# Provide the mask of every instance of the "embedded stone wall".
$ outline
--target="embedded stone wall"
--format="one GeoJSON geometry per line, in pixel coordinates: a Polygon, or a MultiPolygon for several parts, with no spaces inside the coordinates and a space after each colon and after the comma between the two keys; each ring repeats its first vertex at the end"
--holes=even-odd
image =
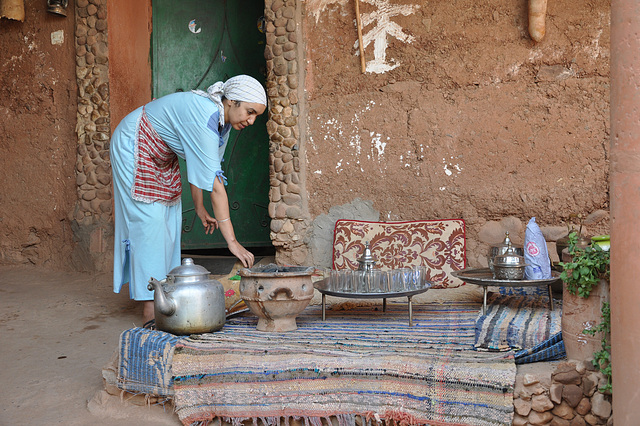
{"type": "Polygon", "coordinates": [[[598,390],[606,385],[607,379],[601,372],[597,371],[591,362],[570,360],[566,362],[558,363],[554,370],[546,363],[539,364],[547,367],[536,372],[525,372],[529,369],[538,368],[535,364],[519,366],[514,392],[514,426],[535,426],[539,425],[560,426],[613,425],[611,395],[602,393],[598,390]]]}
{"type": "Polygon", "coordinates": [[[107,22],[106,0],[77,0],[75,9],[76,17],[76,72],[78,91],[77,123],[76,128],[78,139],[77,149],[76,176],[78,199],[75,210],[72,215],[74,235],[78,243],[74,253],[74,262],[80,269],[97,270],[107,270],[110,266],[110,256],[104,256],[104,252],[110,252],[112,229],[110,221],[112,209],[111,170],[109,155],[110,120],[108,69],[107,22]]]}
{"type": "MultiPolygon", "coordinates": [[[[516,243],[523,243],[526,216],[537,214],[554,261],[554,242],[566,234],[566,208],[554,219],[534,209],[511,208],[503,199],[501,210],[480,212],[484,207],[467,208],[469,201],[457,195],[452,202],[447,202],[439,195],[426,204],[421,202],[427,192],[433,192],[434,182],[424,185],[420,179],[435,172],[420,173],[399,185],[384,172],[369,170],[365,164],[372,155],[358,155],[354,162],[365,172],[363,178],[355,178],[351,172],[334,176],[328,168],[334,154],[350,156],[350,150],[334,132],[344,133],[339,120],[331,125],[334,116],[355,103],[355,98],[337,104],[335,98],[342,91],[332,85],[334,75],[319,72],[330,58],[331,69],[343,69],[352,74],[351,54],[318,56],[331,41],[352,39],[352,29],[339,25],[343,29],[335,33],[323,31],[321,38],[314,35],[319,21],[314,8],[315,26],[307,18],[311,6],[292,0],[265,0],[267,90],[270,104],[267,128],[270,140],[270,197],[271,239],[277,251],[277,262],[283,264],[318,264],[330,245],[314,248],[313,221],[341,201],[349,202],[351,196],[362,197],[381,212],[381,220],[403,220],[419,218],[462,217],[467,221],[467,248],[469,266],[485,266],[488,247],[502,241],[505,230],[509,230],[516,243]],[[329,115],[323,132],[318,132],[311,115],[330,107],[328,103],[336,106],[336,112],[329,115]],[[324,154],[318,149],[319,137],[328,132],[332,134],[328,141],[332,151],[324,154]],[[417,184],[421,186],[420,191],[410,189],[417,184]],[[408,196],[416,202],[404,203],[408,196]],[[391,205],[403,208],[395,212],[391,205]]],[[[107,66],[106,0],[81,0],[76,3],[78,79],[80,94],[78,110],[78,205],[73,215],[74,231],[78,245],[77,254],[90,253],[83,263],[96,265],[111,243],[108,224],[111,214],[110,167],[108,158],[109,120],[107,66]]],[[[353,75],[366,87],[381,87],[352,127],[366,129],[374,123],[388,123],[374,116],[368,117],[370,107],[376,104],[395,103],[397,91],[384,89],[392,86],[404,93],[414,93],[425,88],[423,77],[411,73],[401,76],[365,74],[353,75]],[[397,81],[414,78],[419,82],[415,87],[408,83],[403,86],[397,81]]],[[[608,208],[603,176],[597,175],[599,195],[590,204],[568,203],[573,212],[591,212],[591,224],[585,223],[585,234],[608,233],[608,212],[597,207],[608,208]]],[[[604,52],[584,61],[585,72],[571,75],[590,82],[606,79],[606,46],[604,52]],[[604,75],[591,76],[600,65],[604,75]]],[[[536,79],[539,86],[565,84],[563,79],[542,79],[541,74],[546,68],[541,64],[536,79]]],[[[557,40],[550,40],[530,49],[546,52],[557,40]]],[[[461,172],[451,163],[444,166],[445,174],[459,176],[461,172]]],[[[601,22],[590,22],[586,36],[590,38],[601,22]]],[[[324,10],[332,17],[345,5],[324,10]]],[[[590,154],[600,171],[601,154],[590,154]]],[[[524,42],[518,37],[513,48],[520,51],[524,42]]],[[[389,169],[406,170],[406,166],[393,167],[393,160],[389,159],[389,169]]],[[[585,127],[602,129],[602,113],[597,125],[585,127]]],[[[386,145],[391,148],[394,139],[387,137],[386,145]]],[[[331,21],[327,25],[332,29],[338,23],[331,21]]],[[[347,140],[353,136],[345,129],[347,140]]],[[[438,91],[438,85],[426,87],[438,91]]]]}
{"type": "Polygon", "coordinates": [[[308,259],[308,242],[305,237],[310,224],[305,198],[304,179],[301,166],[300,133],[301,98],[299,94],[299,61],[301,56],[298,23],[300,19],[300,3],[293,0],[265,0],[266,38],[265,56],[267,69],[267,94],[269,98],[269,118],[267,124],[267,129],[270,139],[270,171],[269,214],[271,218],[271,240],[277,251],[276,259],[279,264],[304,264],[308,259]]]}
{"type": "MultiPolygon", "coordinates": [[[[444,206],[440,199],[433,208],[422,211],[416,210],[416,203],[398,203],[407,197],[411,180],[406,180],[400,187],[385,178],[385,173],[368,173],[378,181],[375,185],[366,177],[356,193],[349,185],[359,180],[350,175],[336,176],[325,173],[332,155],[322,155],[317,149],[318,140],[313,140],[315,129],[310,116],[339,91],[332,91],[324,98],[317,95],[330,85],[325,74],[316,72],[327,58],[319,59],[316,52],[325,49],[325,41],[342,38],[344,30],[334,36],[309,39],[303,28],[311,26],[302,18],[309,14],[304,3],[291,0],[265,0],[267,90],[270,104],[267,128],[270,140],[270,193],[271,239],[277,251],[277,261],[282,264],[317,264],[330,246],[314,248],[313,217],[323,217],[320,205],[330,208],[336,201],[363,192],[366,201],[371,200],[376,208],[385,200],[403,208],[397,212],[381,209],[381,220],[398,220],[414,218],[461,217],[467,221],[467,250],[470,266],[484,266],[488,247],[502,241],[505,230],[509,230],[516,244],[524,240],[525,214],[536,214],[535,210],[512,209],[518,216],[505,216],[506,208],[483,215],[468,209],[451,209],[456,203],[444,206]],[[306,170],[313,166],[313,177],[309,184],[306,170]],[[377,196],[365,196],[373,189],[377,196]],[[383,192],[376,189],[384,182],[383,192]]],[[[75,254],[89,253],[83,263],[97,266],[111,242],[109,236],[111,211],[110,166],[108,156],[109,122],[109,87],[107,79],[108,59],[106,17],[106,0],[80,0],[76,3],[77,25],[77,77],[80,93],[78,109],[78,146],[77,179],[79,200],[73,215],[73,227],[78,246],[75,254]]],[[[555,221],[545,213],[539,218],[553,258],[555,240],[567,234],[563,212],[555,221]]],[[[587,234],[608,233],[608,211],[592,209],[591,224],[585,222],[587,234]]],[[[367,128],[372,120],[364,116],[353,125],[357,128],[367,128]]],[[[351,61],[347,56],[331,58],[337,67],[341,61],[349,63],[345,70],[351,70],[351,61]]],[[[369,73],[356,78],[372,80],[377,85],[384,74],[376,77],[369,73]]],[[[387,97],[383,102],[393,101],[395,92],[382,90],[378,95],[387,97]]],[[[606,194],[600,194],[594,205],[607,207],[606,194]]],[[[339,144],[332,147],[332,153],[345,153],[350,150],[339,144]]],[[[336,105],[338,114],[353,101],[349,99],[344,106],[336,105]]],[[[354,163],[364,165],[365,158],[360,154],[354,163]]],[[[586,206],[572,206],[573,211],[584,211],[586,206]]],[[[338,123],[335,131],[342,131],[338,123]]],[[[416,89],[408,86],[404,91],[416,89]]]]}
{"type": "MultiPolygon", "coordinates": [[[[271,184],[270,195],[271,235],[280,263],[319,263],[331,249],[326,238],[316,260],[312,252],[312,220],[326,216],[331,208],[350,205],[356,198],[370,202],[382,221],[462,217],[467,223],[469,266],[480,266],[488,246],[501,240],[500,225],[518,217],[520,228],[533,215],[553,235],[559,235],[570,213],[604,211],[608,220],[609,60],[610,1],[602,0],[587,3],[576,0],[550,4],[547,35],[541,43],[532,42],[526,32],[526,6],[502,0],[491,2],[395,2],[411,13],[390,16],[391,22],[405,37],[386,37],[385,60],[390,71],[361,73],[353,2],[266,0],[267,40],[265,55],[268,72],[271,184]]],[[[72,258],[77,269],[109,269],[111,200],[108,146],[110,118],[105,0],[79,0],[70,3],[68,19],[48,16],[42,3],[28,1],[26,22],[3,21],[2,44],[8,59],[1,74],[3,120],[0,137],[5,154],[1,169],[6,185],[0,209],[0,263],[62,265],[72,258]],[[75,52],[76,69],[69,65],[75,52]]],[[[389,12],[382,1],[361,3],[361,17],[389,12]]],[[[364,51],[367,64],[378,65],[383,58],[370,40],[364,51]]],[[[364,23],[365,37],[378,24],[364,23]]],[[[598,225],[593,233],[609,233],[606,227],[598,225]]],[[[135,24],[148,28],[146,17],[135,24]]]]}
{"type": "MultiPolygon", "coordinates": [[[[406,121],[394,116],[396,109],[383,109],[393,117],[375,116],[376,105],[396,105],[396,94],[401,93],[413,115],[424,109],[439,111],[438,121],[446,122],[443,111],[419,100],[417,92],[438,92],[441,86],[411,67],[412,63],[422,61],[427,53],[421,50],[406,57],[409,72],[353,73],[355,49],[347,43],[355,34],[349,24],[353,11],[347,2],[331,7],[321,2],[302,3],[291,0],[266,0],[265,4],[266,32],[267,87],[270,104],[267,128],[270,138],[270,195],[271,238],[276,249],[278,263],[321,264],[331,248],[330,242],[320,244],[315,223],[329,208],[348,204],[355,197],[363,198],[381,212],[379,220],[406,220],[419,218],[462,217],[467,223],[467,250],[469,267],[486,266],[486,253],[491,245],[501,242],[507,229],[517,243],[523,243],[527,218],[536,215],[548,243],[552,260],[556,261],[555,241],[567,234],[567,217],[571,212],[588,216],[583,222],[583,235],[609,234],[609,218],[605,175],[591,173],[593,157],[600,170],[606,170],[606,146],[599,145],[606,136],[606,113],[599,114],[595,124],[586,124],[589,134],[575,137],[592,141],[586,159],[571,157],[566,168],[568,176],[555,177],[550,193],[557,197],[558,187],[566,188],[566,182],[571,182],[573,200],[559,196],[545,204],[554,204],[552,215],[532,202],[539,199],[537,186],[531,185],[514,200],[489,196],[490,207],[469,207],[469,203],[483,199],[469,189],[481,182],[484,189],[494,178],[495,168],[490,169],[492,178],[481,177],[465,183],[467,198],[456,196],[448,202],[443,186],[434,184],[436,169],[420,170],[398,183],[398,175],[413,167],[419,141],[418,170],[427,163],[427,153],[438,145],[435,132],[428,146],[421,143],[424,133],[410,118],[407,135],[397,124],[406,121]],[[575,166],[598,182],[577,188],[574,182],[575,166]],[[407,139],[415,140],[404,154],[393,147],[407,139]],[[376,143],[376,149],[364,150],[366,132],[376,143]],[[370,129],[393,127],[386,138],[370,129]],[[341,118],[346,112],[354,114],[348,125],[341,118]],[[369,167],[377,158],[381,168],[369,167]],[[426,203],[422,202],[429,192],[434,196],[426,203]],[[318,119],[327,118],[319,130],[318,119]]],[[[607,46],[602,44],[602,49],[581,62],[581,72],[571,75],[585,82],[599,84],[607,71],[607,46]]],[[[524,47],[544,55],[556,44],[571,51],[553,36],[538,45],[527,45],[526,37],[516,37],[505,36],[512,43],[509,61],[518,56],[524,47]]],[[[419,38],[432,38],[430,28],[437,16],[443,26],[450,24],[440,13],[449,13],[424,6],[415,16],[434,15],[421,21],[426,27],[416,26],[399,18],[419,38]]],[[[564,74],[557,75],[558,66],[533,63],[536,84],[543,90],[556,84],[564,85],[564,74]]],[[[602,25],[609,17],[604,11],[600,19],[591,21],[579,34],[583,43],[591,37],[600,38],[602,25]]],[[[444,175],[462,178],[462,171],[445,150],[444,175]]],[[[536,132],[526,127],[509,130],[509,137],[515,140],[536,132]]],[[[530,116],[525,121],[531,126],[548,127],[548,119],[530,116]]],[[[529,85],[531,75],[519,74],[508,86],[529,85]]],[[[455,159],[472,159],[474,150],[467,149],[455,159]]],[[[546,141],[534,146],[545,159],[546,141]]],[[[484,40],[471,38],[466,34],[466,42],[484,46],[484,40]]],[[[468,113],[474,130],[480,123],[474,113],[468,113]]],[[[486,152],[480,148],[482,168],[486,167],[486,152]]],[[[582,90],[566,85],[572,97],[582,90]]],[[[576,31],[563,14],[563,24],[569,25],[569,31],[576,31]]],[[[507,161],[517,164],[515,150],[507,161]]],[[[446,148],[455,150],[455,143],[447,141],[446,148]]],[[[398,54],[400,47],[395,45],[388,50],[398,54]]],[[[522,185],[529,177],[523,175],[517,185],[522,185]]],[[[474,90],[485,85],[475,82],[474,90]]],[[[519,17],[517,8],[509,13],[519,17]]],[[[604,112],[609,105],[598,105],[604,112]]],[[[486,5],[476,5],[483,12],[486,5]]],[[[493,20],[502,20],[494,13],[493,20]]],[[[515,174],[522,167],[515,165],[515,174]]]]}
{"type": "MultiPolygon", "coordinates": [[[[522,246],[524,242],[526,223],[514,216],[508,216],[498,220],[485,221],[480,227],[477,234],[467,239],[467,246],[468,262],[473,266],[487,266],[486,254],[488,254],[491,246],[501,243],[505,237],[505,232],[509,232],[510,238],[514,244],[522,246]]],[[[582,234],[586,236],[609,234],[609,211],[597,210],[584,217],[581,227],[579,220],[572,218],[572,222],[564,226],[547,226],[539,224],[546,241],[549,254],[552,261],[560,261],[556,248],[555,242],[569,234],[569,229],[581,230],[582,234]]]]}

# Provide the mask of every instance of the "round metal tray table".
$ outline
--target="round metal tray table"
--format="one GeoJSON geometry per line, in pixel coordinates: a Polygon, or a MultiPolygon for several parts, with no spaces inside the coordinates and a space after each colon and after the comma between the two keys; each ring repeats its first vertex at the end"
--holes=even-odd
{"type": "Polygon", "coordinates": [[[486,314],[487,297],[488,287],[491,286],[514,287],[541,286],[547,286],[548,290],[549,304],[550,310],[553,310],[552,285],[560,281],[560,272],[552,270],[552,278],[548,279],[530,280],[499,280],[493,278],[493,274],[489,268],[467,268],[467,269],[451,272],[452,275],[470,284],[478,285],[483,287],[483,314],[486,314]]]}
{"type": "Polygon", "coordinates": [[[409,326],[413,326],[412,309],[412,296],[426,292],[432,286],[432,282],[426,281],[424,287],[420,289],[400,292],[374,293],[339,292],[333,290],[327,289],[327,280],[323,279],[314,283],[314,287],[322,294],[322,320],[325,321],[326,317],[326,295],[344,298],[373,299],[383,299],[383,312],[386,311],[386,298],[408,297],[409,326]]]}

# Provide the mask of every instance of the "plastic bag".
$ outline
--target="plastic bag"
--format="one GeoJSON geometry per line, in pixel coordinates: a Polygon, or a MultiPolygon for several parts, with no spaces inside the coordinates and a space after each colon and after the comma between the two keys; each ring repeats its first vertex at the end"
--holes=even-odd
{"type": "Polygon", "coordinates": [[[535,217],[532,217],[528,223],[525,232],[524,251],[525,263],[529,265],[525,267],[525,279],[529,280],[544,279],[548,279],[552,277],[550,260],[545,239],[539,227],[535,221],[535,217]]]}

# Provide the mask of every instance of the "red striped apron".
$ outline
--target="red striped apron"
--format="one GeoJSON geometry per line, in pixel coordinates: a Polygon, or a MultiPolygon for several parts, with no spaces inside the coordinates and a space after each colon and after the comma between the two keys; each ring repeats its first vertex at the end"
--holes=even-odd
{"type": "Polygon", "coordinates": [[[143,107],[137,130],[134,155],[135,161],[135,166],[132,196],[134,200],[148,203],[159,202],[168,206],[172,206],[180,202],[182,188],[178,157],[166,144],[152,127],[143,107]]]}

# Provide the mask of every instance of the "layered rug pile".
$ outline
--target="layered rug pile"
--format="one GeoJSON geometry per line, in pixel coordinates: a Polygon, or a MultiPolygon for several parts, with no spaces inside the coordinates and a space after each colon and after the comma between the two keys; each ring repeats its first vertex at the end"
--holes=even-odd
{"type": "Polygon", "coordinates": [[[493,294],[489,297],[486,315],[479,315],[476,325],[476,349],[481,350],[497,351],[515,350],[514,357],[516,364],[557,360],[566,356],[561,330],[562,305],[560,301],[554,301],[554,309],[550,311],[547,296],[493,294]]]}
{"type": "Polygon", "coordinates": [[[238,425],[245,420],[268,425],[288,424],[290,419],[297,419],[307,425],[320,426],[334,419],[341,426],[384,421],[388,424],[433,425],[511,425],[513,416],[513,392],[516,370],[512,352],[479,352],[474,350],[475,327],[480,305],[469,301],[443,304],[414,305],[414,326],[409,328],[407,303],[388,303],[386,313],[378,306],[354,306],[347,310],[328,310],[326,321],[322,321],[320,306],[309,306],[298,319],[298,330],[286,333],[264,333],[255,330],[257,318],[249,316],[229,320],[220,332],[194,336],[177,342],[172,364],[175,408],[184,425],[205,424],[217,418],[238,425]]]}

